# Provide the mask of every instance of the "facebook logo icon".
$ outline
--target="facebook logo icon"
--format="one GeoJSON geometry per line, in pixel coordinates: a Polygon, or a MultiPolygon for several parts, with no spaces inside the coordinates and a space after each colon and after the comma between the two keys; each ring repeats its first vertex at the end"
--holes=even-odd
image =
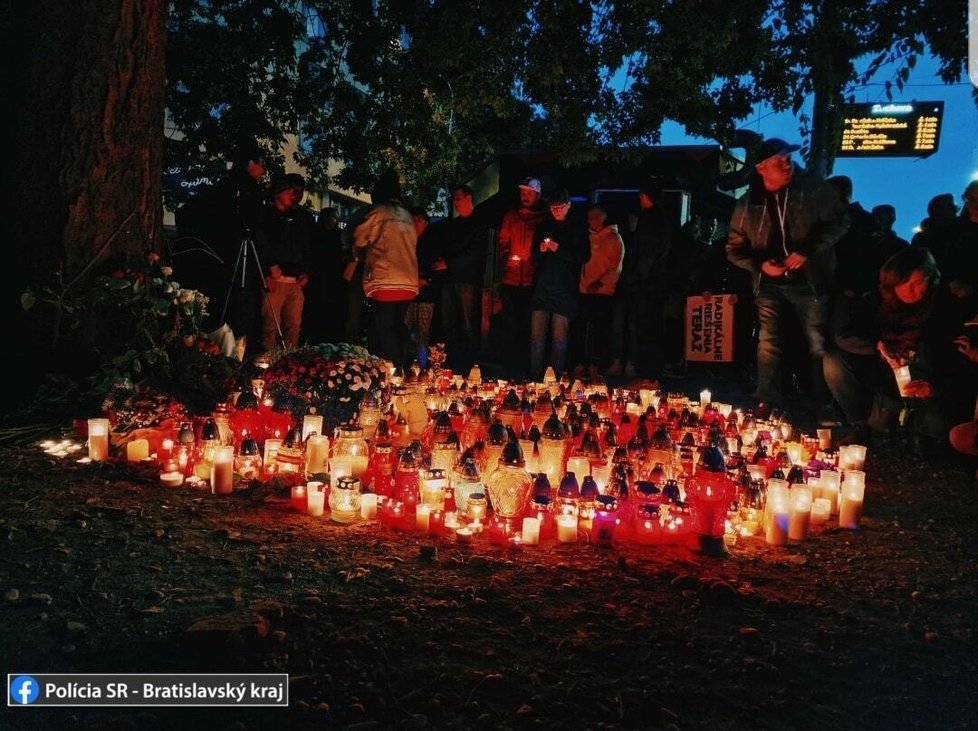
{"type": "Polygon", "coordinates": [[[25,676],[21,675],[12,679],[9,688],[9,693],[12,703],[19,705],[25,705],[33,703],[37,699],[40,692],[40,685],[36,679],[30,676],[25,676]]]}

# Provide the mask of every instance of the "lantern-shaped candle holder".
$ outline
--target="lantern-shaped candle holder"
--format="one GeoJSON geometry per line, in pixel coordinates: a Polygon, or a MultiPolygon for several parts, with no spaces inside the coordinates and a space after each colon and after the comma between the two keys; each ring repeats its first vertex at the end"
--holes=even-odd
{"type": "Polygon", "coordinates": [[[335,485],[331,485],[329,493],[329,504],[332,520],[337,523],[346,524],[353,523],[361,519],[360,501],[361,497],[360,492],[361,488],[359,479],[352,476],[340,478],[335,485]]]}

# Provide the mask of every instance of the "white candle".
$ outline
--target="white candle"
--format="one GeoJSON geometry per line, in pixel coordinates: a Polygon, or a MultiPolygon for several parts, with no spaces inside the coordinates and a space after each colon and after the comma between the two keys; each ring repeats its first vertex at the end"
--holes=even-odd
{"type": "Polygon", "coordinates": [[[431,509],[429,505],[423,504],[419,504],[416,509],[416,529],[427,534],[429,527],[430,513],[431,509]]]}
{"type": "Polygon", "coordinates": [[[377,516],[377,512],[378,496],[373,493],[366,493],[361,495],[361,517],[365,519],[375,519],[377,516]]]}
{"type": "Polygon", "coordinates": [[[149,443],[147,439],[134,439],[126,444],[127,458],[127,462],[138,462],[149,458],[149,443]]]}
{"type": "Polygon", "coordinates": [[[790,514],[788,528],[788,540],[798,542],[805,540],[808,535],[811,512],[812,497],[811,490],[806,487],[798,487],[791,490],[790,514]]]}
{"type": "Polygon", "coordinates": [[[326,493],[317,489],[318,490],[307,490],[306,498],[307,500],[307,513],[311,516],[319,517],[324,515],[325,507],[325,501],[326,493]]]}
{"type": "Polygon", "coordinates": [[[530,545],[537,545],[539,542],[540,526],[540,519],[532,517],[525,517],[522,522],[522,539],[525,544],[530,545]]]}
{"type": "Polygon", "coordinates": [[[100,418],[88,420],[88,455],[91,461],[104,461],[108,456],[109,441],[108,437],[110,425],[108,419],[100,418]]]}
{"type": "Polygon", "coordinates": [[[832,448],[832,429],[828,428],[821,428],[816,430],[817,434],[819,449],[822,450],[828,450],[832,448]]]}
{"type": "Polygon", "coordinates": [[[310,475],[326,473],[328,468],[327,466],[329,450],[329,441],[327,437],[318,433],[309,436],[306,442],[306,453],[305,464],[306,476],[310,475]]]}
{"type": "Polygon", "coordinates": [[[161,473],[160,478],[161,484],[166,487],[179,487],[183,485],[184,477],[182,473],[177,471],[167,472],[161,473]]]}
{"type": "Polygon", "coordinates": [[[827,522],[831,513],[831,501],[826,498],[817,498],[812,502],[811,515],[811,524],[818,525],[827,522]]]}
{"type": "Polygon", "coordinates": [[[711,403],[712,395],[710,390],[705,389],[700,392],[700,403],[703,408],[711,403]]]}
{"type": "Polygon", "coordinates": [[[213,448],[213,460],[211,468],[210,479],[211,490],[213,494],[231,494],[233,487],[233,465],[234,447],[221,445],[213,448]]]}
{"type": "Polygon", "coordinates": [[[855,480],[851,482],[847,480],[843,485],[839,510],[839,524],[840,528],[855,529],[859,527],[863,510],[864,484],[855,480]]]}
{"type": "Polygon", "coordinates": [[[303,423],[301,435],[302,440],[304,443],[313,432],[322,436],[323,418],[321,415],[305,415],[303,418],[303,423]]]}
{"type": "Polygon", "coordinates": [[[578,537],[578,520],[577,516],[567,515],[557,516],[557,537],[559,542],[564,543],[573,543],[577,541],[578,537]]]}
{"type": "Polygon", "coordinates": [[[267,471],[275,465],[278,450],[282,443],[282,439],[276,438],[270,438],[265,440],[264,447],[263,465],[267,471]]]}
{"type": "Polygon", "coordinates": [[[820,474],[821,486],[821,497],[830,500],[830,514],[836,514],[838,510],[839,491],[841,480],[841,474],[835,470],[822,470],[820,474]]]}

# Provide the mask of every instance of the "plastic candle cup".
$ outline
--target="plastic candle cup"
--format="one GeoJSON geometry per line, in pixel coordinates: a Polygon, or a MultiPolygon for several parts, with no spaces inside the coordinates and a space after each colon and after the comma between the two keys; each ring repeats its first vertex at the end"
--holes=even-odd
{"type": "Polygon", "coordinates": [[[88,419],[88,455],[91,461],[103,461],[108,458],[110,424],[108,419],[102,418],[88,419]]]}
{"type": "Polygon", "coordinates": [[[788,540],[794,542],[800,542],[807,538],[811,514],[812,498],[812,492],[809,487],[800,485],[792,488],[789,498],[790,504],[790,510],[788,530],[788,540]]]}
{"type": "Polygon", "coordinates": [[[863,503],[865,486],[861,480],[847,480],[842,485],[841,498],[839,509],[839,527],[849,529],[859,529],[863,508],[863,503]]]}
{"type": "Polygon", "coordinates": [[[812,501],[811,516],[811,523],[814,525],[819,525],[828,521],[831,513],[831,502],[826,498],[818,498],[812,501]]]}
{"type": "Polygon", "coordinates": [[[307,512],[309,516],[319,517],[323,516],[325,511],[325,502],[326,494],[318,489],[313,491],[307,491],[306,495],[307,501],[307,512]]]}
{"type": "Polygon", "coordinates": [[[427,533],[429,529],[429,525],[431,508],[429,505],[421,503],[416,507],[416,529],[423,533],[427,533]]]}
{"type": "Polygon", "coordinates": [[[230,494],[233,489],[233,467],[234,447],[221,445],[213,448],[213,460],[210,473],[210,481],[212,494],[230,494]]]}
{"type": "Polygon", "coordinates": [[[305,472],[306,476],[310,476],[316,474],[326,474],[327,468],[329,449],[329,441],[327,437],[318,433],[312,433],[306,441],[305,472]]]}
{"type": "Polygon", "coordinates": [[[369,493],[361,495],[361,517],[364,519],[376,519],[378,510],[378,496],[372,493],[369,493]]]}
{"type": "Polygon", "coordinates": [[[533,517],[525,517],[522,521],[522,530],[521,534],[523,542],[527,545],[538,545],[540,537],[540,519],[533,517]]]}
{"type": "Polygon", "coordinates": [[[307,488],[303,485],[296,485],[291,488],[291,505],[292,509],[303,514],[307,511],[307,488]]]}
{"type": "Polygon", "coordinates": [[[306,442],[310,435],[314,433],[318,435],[322,435],[323,423],[323,417],[320,415],[312,415],[310,414],[303,417],[303,422],[301,436],[303,442],[306,442]]]}
{"type": "Polygon", "coordinates": [[[561,515],[557,517],[557,538],[560,543],[576,543],[578,536],[578,519],[576,515],[561,515]]]}
{"type": "Polygon", "coordinates": [[[821,497],[830,500],[830,514],[836,514],[838,511],[839,493],[841,481],[841,473],[835,470],[822,470],[820,474],[821,486],[821,497]]]}

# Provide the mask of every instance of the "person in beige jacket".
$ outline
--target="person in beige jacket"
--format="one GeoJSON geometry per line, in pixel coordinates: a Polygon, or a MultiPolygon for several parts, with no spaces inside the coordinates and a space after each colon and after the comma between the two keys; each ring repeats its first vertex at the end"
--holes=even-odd
{"type": "Polygon", "coordinates": [[[589,231],[590,259],[582,266],[579,290],[581,295],[579,317],[575,325],[574,350],[580,374],[586,369],[593,375],[606,364],[608,340],[611,328],[612,300],[622,269],[624,246],[617,224],[608,224],[608,212],[599,204],[594,204],[586,211],[589,231]]]}

